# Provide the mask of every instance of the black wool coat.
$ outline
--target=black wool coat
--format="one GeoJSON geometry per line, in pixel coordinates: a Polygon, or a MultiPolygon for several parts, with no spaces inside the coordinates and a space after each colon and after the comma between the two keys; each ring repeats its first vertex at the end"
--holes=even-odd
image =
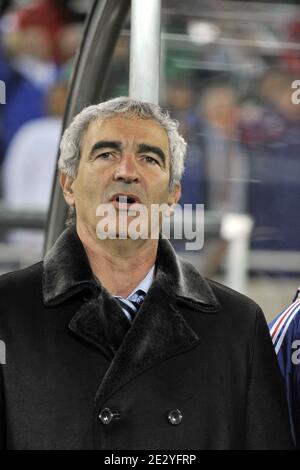
{"type": "Polygon", "coordinates": [[[206,449],[292,449],[287,409],[280,375],[265,319],[259,307],[248,298],[216,282],[205,280],[191,264],[178,258],[167,239],[160,239],[156,264],[156,277],[132,326],[115,300],[99,283],[93,275],[83,247],[74,228],[67,228],[43,261],[26,269],[0,276],[0,339],[6,344],[6,364],[1,365],[0,440],[2,449],[152,449],[188,450],[206,449]]]}

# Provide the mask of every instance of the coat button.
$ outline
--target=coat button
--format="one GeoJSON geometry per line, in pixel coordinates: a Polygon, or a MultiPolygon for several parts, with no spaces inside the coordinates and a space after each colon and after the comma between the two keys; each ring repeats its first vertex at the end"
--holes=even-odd
{"type": "Polygon", "coordinates": [[[99,417],[102,423],[105,424],[109,424],[113,418],[115,416],[109,408],[105,408],[100,412],[99,417]]]}
{"type": "Polygon", "coordinates": [[[181,423],[183,416],[180,410],[178,409],[174,410],[171,410],[168,415],[168,419],[171,424],[173,425],[177,425],[181,423]]]}

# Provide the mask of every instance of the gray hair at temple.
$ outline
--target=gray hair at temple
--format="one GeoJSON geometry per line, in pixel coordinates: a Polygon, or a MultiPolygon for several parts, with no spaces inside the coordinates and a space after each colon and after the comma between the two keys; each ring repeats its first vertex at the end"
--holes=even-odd
{"type": "Polygon", "coordinates": [[[62,136],[60,147],[60,155],[58,163],[59,170],[63,173],[74,179],[76,178],[79,164],[82,138],[90,122],[99,119],[107,119],[116,116],[135,117],[141,119],[151,119],[157,122],[160,126],[166,130],[169,139],[170,157],[170,178],[169,187],[172,191],[180,181],[184,171],[184,166],[187,145],[185,141],[178,131],[178,124],[176,120],[171,119],[167,111],[163,111],[159,106],[154,104],[136,100],[128,97],[119,97],[94,105],[88,106],[75,116],[73,120],[62,136]]]}

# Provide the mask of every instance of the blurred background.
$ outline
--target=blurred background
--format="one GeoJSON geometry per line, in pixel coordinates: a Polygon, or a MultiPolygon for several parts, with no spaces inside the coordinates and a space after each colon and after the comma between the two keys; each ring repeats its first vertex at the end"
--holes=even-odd
{"type": "MultiPolygon", "coordinates": [[[[300,79],[300,7],[297,2],[243,1],[162,0],[162,13],[160,101],[180,123],[181,130],[189,144],[181,204],[205,204],[205,243],[201,251],[185,251],[183,242],[173,241],[176,251],[186,257],[206,275],[245,293],[260,303],[269,321],[290,302],[300,282],[300,105],[292,102],[293,82],[300,79]]],[[[0,35],[0,78],[5,84],[5,103],[0,105],[0,273],[22,268],[42,258],[47,214],[50,201],[64,113],[74,69],[92,0],[30,0],[1,2],[0,35]]],[[[129,94],[130,11],[119,33],[102,99],[129,94]]]]}

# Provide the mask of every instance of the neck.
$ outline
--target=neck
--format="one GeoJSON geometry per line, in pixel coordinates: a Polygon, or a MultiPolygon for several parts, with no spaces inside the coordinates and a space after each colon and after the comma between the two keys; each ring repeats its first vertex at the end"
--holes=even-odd
{"type": "Polygon", "coordinates": [[[155,263],[157,252],[158,240],[146,239],[148,240],[114,239],[101,240],[97,238],[87,229],[77,222],[77,233],[84,247],[92,270],[94,274],[98,279],[103,287],[113,295],[118,295],[126,298],[144,278],[155,263]]]}

